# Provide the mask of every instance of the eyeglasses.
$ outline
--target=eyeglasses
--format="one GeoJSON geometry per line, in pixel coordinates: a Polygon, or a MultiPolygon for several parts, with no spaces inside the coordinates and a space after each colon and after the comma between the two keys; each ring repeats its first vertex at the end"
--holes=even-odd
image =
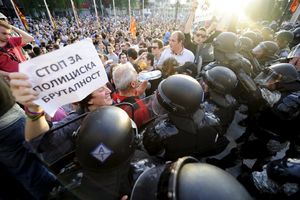
{"type": "Polygon", "coordinates": [[[197,33],[196,35],[197,37],[206,38],[207,36],[203,34],[197,33]]]}

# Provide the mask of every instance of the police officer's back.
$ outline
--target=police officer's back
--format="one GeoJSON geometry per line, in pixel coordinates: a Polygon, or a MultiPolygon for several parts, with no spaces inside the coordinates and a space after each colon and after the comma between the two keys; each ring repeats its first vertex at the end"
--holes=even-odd
{"type": "Polygon", "coordinates": [[[232,92],[237,85],[238,81],[236,76],[234,72],[228,68],[221,66],[217,66],[203,73],[203,84],[207,85],[207,89],[205,97],[205,101],[203,104],[207,112],[214,113],[220,120],[220,124],[222,127],[222,131],[226,132],[227,129],[231,123],[233,119],[238,105],[236,99],[232,96],[232,92]]]}
{"type": "Polygon", "coordinates": [[[153,107],[155,112],[161,116],[154,122],[148,126],[143,138],[143,144],[148,152],[153,155],[159,155],[168,160],[173,160],[186,155],[202,156],[215,154],[223,150],[228,143],[226,138],[222,137],[218,120],[213,114],[205,113],[200,107],[203,96],[203,91],[199,83],[194,79],[186,75],[174,75],[169,77],[159,84],[156,94],[155,102],[153,107]]]}
{"type": "MultiPolygon", "coordinates": [[[[65,177],[69,174],[70,177],[73,173],[71,183],[66,183],[69,190],[80,199],[90,200],[97,199],[121,199],[122,196],[126,195],[130,195],[132,185],[134,181],[133,179],[132,164],[141,160],[147,154],[141,153],[137,154],[136,148],[138,141],[136,125],[134,123],[129,117],[125,111],[120,108],[111,106],[104,106],[90,113],[84,120],[79,130],[76,140],[76,158],[80,168],[72,168],[70,173],[66,171],[61,176],[65,175],[65,177]],[[74,185],[74,179],[78,179],[74,185]],[[139,159],[136,155],[141,156],[139,159]]],[[[146,165],[147,160],[142,164],[146,165]]]]}

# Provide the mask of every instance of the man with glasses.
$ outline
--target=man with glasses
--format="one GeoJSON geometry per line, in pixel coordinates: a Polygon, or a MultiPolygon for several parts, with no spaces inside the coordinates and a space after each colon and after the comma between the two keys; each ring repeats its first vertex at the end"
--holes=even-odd
{"type": "Polygon", "coordinates": [[[191,12],[184,28],[185,42],[184,46],[188,49],[194,53],[195,57],[194,63],[197,65],[200,65],[199,68],[205,65],[214,60],[213,55],[213,49],[211,44],[210,43],[206,43],[208,36],[208,31],[203,27],[197,27],[194,32],[193,34],[193,38],[191,38],[191,34],[190,33],[192,26],[196,10],[198,6],[198,1],[194,0],[192,4],[191,12]]]}
{"type": "Polygon", "coordinates": [[[151,47],[152,53],[154,56],[154,63],[153,65],[156,70],[157,66],[159,59],[160,59],[163,48],[163,41],[159,39],[155,39],[152,41],[152,45],[151,47]]]}

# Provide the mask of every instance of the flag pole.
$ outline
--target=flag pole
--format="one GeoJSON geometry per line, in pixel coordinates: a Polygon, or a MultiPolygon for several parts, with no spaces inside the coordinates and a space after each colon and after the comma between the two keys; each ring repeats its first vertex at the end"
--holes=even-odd
{"type": "Polygon", "coordinates": [[[142,21],[144,21],[144,0],[142,0],[142,21]]]}
{"type": "Polygon", "coordinates": [[[131,22],[131,5],[130,0],[128,0],[129,16],[131,22]]]}
{"type": "Polygon", "coordinates": [[[10,0],[16,14],[24,30],[26,30],[26,29],[17,11],[14,3],[13,0],[10,0]]]}
{"type": "Polygon", "coordinates": [[[52,26],[55,30],[55,26],[54,23],[52,19],[52,17],[47,4],[46,0],[44,0],[44,2],[49,18],[52,26]]]}
{"type": "Polygon", "coordinates": [[[77,12],[76,12],[73,0],[71,0],[71,3],[74,15],[77,26],[78,28],[79,26],[79,22],[77,12]]]}
{"type": "Polygon", "coordinates": [[[99,29],[100,27],[100,25],[98,15],[97,9],[96,5],[95,0],[93,0],[95,12],[97,22],[98,26],[99,29]]]}
{"type": "Polygon", "coordinates": [[[115,1],[113,0],[113,6],[114,18],[116,18],[116,14],[115,5],[115,1]]]}

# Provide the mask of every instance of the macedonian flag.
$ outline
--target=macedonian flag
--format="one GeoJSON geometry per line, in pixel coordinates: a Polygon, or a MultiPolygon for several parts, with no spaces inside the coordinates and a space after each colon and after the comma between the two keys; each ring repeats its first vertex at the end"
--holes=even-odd
{"type": "Polygon", "coordinates": [[[137,27],[136,22],[133,16],[131,19],[130,26],[130,30],[132,37],[136,37],[137,28],[136,25],[137,27]]]}
{"type": "Polygon", "coordinates": [[[11,2],[13,3],[16,10],[16,13],[19,17],[20,18],[23,25],[26,30],[29,31],[29,27],[27,23],[27,21],[24,15],[20,10],[14,1],[11,2]]]}

